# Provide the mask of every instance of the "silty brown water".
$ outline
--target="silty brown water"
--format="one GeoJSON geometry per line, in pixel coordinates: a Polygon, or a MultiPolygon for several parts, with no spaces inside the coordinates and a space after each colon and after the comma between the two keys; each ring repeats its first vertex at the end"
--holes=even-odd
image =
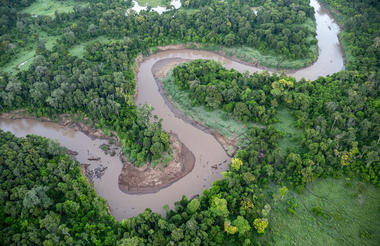
{"type": "Polygon", "coordinates": [[[117,155],[113,157],[105,154],[99,147],[108,141],[97,139],[93,140],[82,132],[53,123],[29,119],[22,119],[10,120],[0,119],[0,126],[1,130],[10,131],[20,138],[29,134],[33,134],[57,140],[61,145],[79,153],[75,158],[80,162],[91,164],[88,168],[92,170],[99,167],[108,167],[102,177],[98,179],[94,178],[94,187],[98,194],[107,201],[111,209],[112,214],[119,220],[130,217],[135,216],[140,213],[146,208],[150,208],[154,211],[163,214],[163,206],[168,203],[172,208],[175,201],[180,200],[184,194],[189,198],[200,193],[206,188],[210,187],[216,178],[221,178],[220,172],[226,169],[228,157],[222,148],[212,135],[205,133],[189,124],[184,125],[182,128],[184,132],[192,132],[196,137],[192,137],[184,141],[192,150],[196,157],[196,163],[193,171],[180,180],[174,183],[170,186],[152,194],[131,195],[121,192],[118,185],[118,177],[121,172],[122,167],[122,163],[117,155]],[[100,157],[101,159],[97,161],[88,161],[89,157],[100,157]],[[221,163],[217,170],[214,169],[210,166],[221,163]],[[197,145],[204,143],[203,148],[197,145]]]}
{"type": "MultiPolygon", "coordinates": [[[[225,160],[230,160],[215,138],[180,119],[176,118],[160,94],[151,71],[154,64],[159,61],[170,58],[195,59],[211,59],[221,62],[226,68],[233,68],[241,72],[247,71],[252,72],[263,70],[234,61],[211,52],[191,50],[168,50],[147,57],[141,64],[137,77],[138,93],[136,103],[141,104],[145,103],[150,104],[155,108],[153,113],[163,119],[163,129],[172,131],[178,135],[180,139],[194,154],[196,158],[196,163],[192,172],[172,185],[153,194],[129,195],[120,191],[118,185],[118,177],[122,168],[122,164],[117,155],[113,157],[104,154],[100,147],[107,140],[92,139],[84,134],[73,129],[63,127],[57,124],[27,119],[10,120],[0,119],[0,128],[6,131],[10,131],[17,136],[24,136],[28,134],[34,134],[54,139],[64,146],[79,153],[76,159],[82,163],[87,163],[91,164],[89,168],[94,169],[102,166],[107,168],[104,175],[100,178],[93,181],[96,192],[107,201],[111,209],[112,214],[119,220],[137,215],[148,207],[159,213],[163,213],[163,205],[167,204],[173,207],[174,202],[180,200],[183,194],[190,198],[194,195],[199,194],[206,188],[210,187],[215,180],[221,177],[220,172],[227,169],[225,160]],[[88,157],[101,157],[100,161],[89,161],[88,157]],[[215,171],[211,166],[218,163],[224,163],[215,171]]],[[[344,69],[342,52],[337,37],[339,29],[332,18],[321,8],[316,0],[311,0],[311,5],[315,7],[316,13],[319,54],[318,60],[311,67],[288,73],[299,79],[303,77],[313,80],[319,76],[323,76],[337,72],[344,69]]]]}

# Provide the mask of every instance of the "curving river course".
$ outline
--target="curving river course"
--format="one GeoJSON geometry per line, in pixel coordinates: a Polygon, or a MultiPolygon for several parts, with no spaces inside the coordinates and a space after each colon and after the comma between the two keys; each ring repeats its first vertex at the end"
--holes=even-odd
{"type": "MultiPolygon", "coordinates": [[[[138,94],[136,100],[136,104],[151,104],[154,108],[153,114],[163,119],[163,128],[178,135],[179,139],[192,151],[196,159],[194,169],[186,176],[169,186],[151,194],[127,194],[120,191],[118,181],[123,165],[119,157],[120,149],[115,150],[119,153],[113,157],[106,155],[99,147],[107,140],[97,139],[92,139],[80,131],[54,123],[28,119],[0,119],[0,129],[9,131],[20,137],[29,134],[34,134],[57,140],[61,145],[79,153],[75,158],[80,162],[90,164],[89,169],[94,170],[98,169],[105,170],[104,175],[93,180],[95,189],[108,203],[112,213],[118,220],[134,216],[140,213],[146,208],[150,208],[155,212],[163,214],[163,205],[167,204],[173,207],[175,201],[180,200],[183,194],[189,198],[201,193],[204,189],[209,188],[216,179],[221,178],[221,172],[225,170],[230,159],[222,147],[213,136],[176,117],[169,106],[160,93],[152,72],[153,66],[160,61],[175,58],[190,60],[197,59],[210,59],[220,62],[227,68],[233,68],[241,72],[247,71],[253,72],[262,70],[219,55],[211,52],[185,49],[186,50],[172,50],[162,51],[145,58],[140,65],[137,80],[138,94]],[[100,157],[100,160],[89,160],[90,157],[100,157]],[[211,167],[217,165],[217,169],[211,167]]],[[[314,64],[306,68],[287,73],[299,79],[303,77],[310,80],[337,72],[344,69],[343,55],[338,40],[339,27],[316,0],[311,0],[311,4],[316,10],[315,16],[317,23],[317,35],[319,50],[319,58],[314,64]]]]}

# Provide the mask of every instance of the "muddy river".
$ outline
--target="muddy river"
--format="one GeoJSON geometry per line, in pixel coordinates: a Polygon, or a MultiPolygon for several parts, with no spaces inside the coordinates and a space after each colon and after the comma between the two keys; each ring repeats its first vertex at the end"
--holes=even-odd
{"type": "MultiPolygon", "coordinates": [[[[118,179],[121,172],[123,165],[118,156],[120,149],[116,149],[117,154],[113,157],[107,155],[99,148],[107,140],[93,139],[79,131],[53,123],[27,119],[20,119],[14,120],[0,119],[0,128],[13,133],[17,136],[24,136],[28,134],[34,134],[57,140],[62,145],[79,153],[75,158],[80,162],[90,164],[88,170],[105,169],[103,176],[93,179],[95,189],[99,195],[107,201],[114,216],[119,220],[137,215],[146,208],[150,208],[154,211],[163,214],[163,205],[167,204],[171,207],[185,194],[188,198],[201,193],[204,189],[209,188],[216,179],[221,178],[221,172],[226,169],[229,158],[222,147],[213,136],[176,116],[168,105],[159,91],[151,69],[157,62],[167,59],[178,58],[191,60],[196,59],[211,59],[221,62],[226,68],[233,68],[242,72],[246,71],[253,72],[262,70],[210,52],[193,50],[166,50],[145,58],[141,64],[137,76],[138,94],[136,100],[136,104],[151,104],[154,108],[153,113],[163,120],[163,129],[171,131],[178,135],[179,139],[192,151],[196,159],[194,169],[186,176],[169,186],[151,194],[126,194],[119,190],[118,179]],[[100,160],[90,161],[90,157],[100,157],[100,160]],[[213,168],[216,163],[217,169],[213,168]]],[[[312,66],[288,73],[299,79],[303,77],[313,80],[319,76],[323,76],[337,72],[344,69],[343,57],[337,36],[339,28],[325,10],[319,6],[317,1],[311,0],[311,5],[316,9],[317,31],[319,50],[319,58],[312,66]]]]}

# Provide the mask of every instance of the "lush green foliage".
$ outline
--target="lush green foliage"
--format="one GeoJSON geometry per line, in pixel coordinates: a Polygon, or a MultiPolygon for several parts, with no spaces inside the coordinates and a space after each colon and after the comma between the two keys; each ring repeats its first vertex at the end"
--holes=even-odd
{"type": "MultiPolygon", "coordinates": [[[[234,178],[241,175],[230,172],[231,178],[218,182],[198,200],[188,201],[185,197],[177,203],[174,211],[169,211],[166,219],[147,210],[138,216],[119,223],[108,213],[105,202],[99,197],[81,174],[78,164],[72,160],[70,156],[64,154],[64,150],[54,142],[40,137],[30,136],[23,138],[17,138],[11,134],[0,131],[0,166],[2,182],[0,189],[1,200],[0,205],[0,244],[9,245],[26,243],[30,245],[77,245],[84,242],[91,245],[115,245],[120,239],[120,244],[133,245],[137,244],[127,244],[133,241],[140,242],[144,245],[167,245],[171,240],[177,244],[191,242],[195,245],[220,245],[225,239],[237,242],[244,241],[245,236],[255,234],[249,229],[255,218],[268,216],[260,210],[261,204],[265,203],[264,197],[259,195],[257,186],[252,183],[252,179],[241,180],[234,178]],[[224,231],[224,223],[230,219],[241,237],[235,238],[232,234],[229,238],[224,231]],[[234,196],[228,195],[232,187],[238,192],[234,196]]],[[[243,165],[238,172],[247,172],[243,165]]]]}
{"type": "MultiPolygon", "coordinates": [[[[185,114],[189,117],[197,121],[202,122],[203,125],[209,128],[214,129],[223,136],[229,139],[236,141],[239,146],[244,145],[245,141],[246,143],[248,128],[244,125],[251,125],[262,126],[261,124],[251,123],[245,123],[235,120],[227,114],[221,109],[211,110],[207,108],[202,105],[194,105],[190,96],[188,92],[183,90],[180,90],[174,81],[172,74],[170,71],[163,81],[163,87],[166,93],[169,97],[172,102],[185,114]]],[[[226,150],[228,153],[233,154],[234,149],[232,148],[226,150]]]]}
{"type": "MultiPolygon", "coordinates": [[[[3,65],[25,46],[26,41],[36,42],[35,58],[27,57],[18,67],[24,65],[21,72],[15,76],[4,74],[0,77],[2,89],[0,99],[1,111],[25,107],[38,116],[53,116],[60,113],[79,114],[82,118],[88,117],[104,129],[115,131],[123,144],[124,151],[133,162],[140,163],[160,158],[161,154],[169,150],[168,135],[162,131],[159,122],[147,126],[149,114],[138,112],[132,100],[135,83],[133,76],[133,65],[135,57],[141,52],[146,53],[150,47],[169,43],[176,39],[188,41],[217,43],[229,46],[240,44],[260,46],[262,50],[271,50],[286,55],[291,53],[281,53],[284,47],[273,44],[272,39],[261,35],[262,41],[254,40],[259,33],[252,34],[256,30],[271,30],[273,37],[281,38],[281,43],[287,47],[293,47],[295,43],[306,42],[306,37],[310,31],[300,27],[288,33],[297,33],[296,37],[287,37],[284,44],[283,34],[277,35],[286,15],[282,15],[275,19],[266,19],[273,11],[289,13],[289,28],[313,16],[313,11],[305,1],[296,1],[289,10],[284,4],[263,7],[265,14],[257,16],[243,4],[224,4],[217,1],[212,1],[195,13],[184,13],[176,10],[160,15],[153,12],[143,12],[140,16],[132,12],[125,17],[125,4],[115,0],[106,5],[101,0],[80,6],[74,6],[72,13],[56,12],[54,18],[47,16],[32,16],[17,12],[18,19],[8,18],[2,31],[2,43],[1,60],[3,65]],[[101,35],[113,36],[124,40],[113,43],[104,43],[98,42],[89,44],[83,60],[67,54],[67,50],[81,42],[99,37],[101,35]],[[39,37],[42,31],[55,35],[60,34],[55,45],[50,51],[39,37]],[[298,11],[303,13],[301,20],[293,15],[298,11]],[[271,44],[265,44],[264,39],[270,40],[271,44]],[[266,25],[269,23],[275,23],[274,27],[266,25]],[[210,11],[210,7],[215,8],[216,12],[210,11]]],[[[12,8],[11,12],[26,5],[3,5],[2,11],[5,12],[12,8]]],[[[290,52],[294,54],[309,54],[306,52],[290,52]]],[[[304,43],[303,47],[308,47],[309,43],[304,43]]],[[[34,54],[31,50],[25,54],[34,54]]]]}
{"type": "MultiPolygon", "coordinates": [[[[188,93],[194,104],[213,110],[222,108],[227,116],[232,116],[236,121],[264,123],[266,128],[249,127],[248,145],[238,152],[229,171],[197,200],[188,201],[185,197],[175,205],[175,209],[167,212],[166,218],[147,210],[136,217],[117,223],[109,214],[104,203],[80,174],[79,167],[55,143],[39,137],[16,138],[10,134],[0,132],[0,172],[2,176],[0,208],[0,244],[57,245],[169,245],[221,245],[225,244],[252,245],[258,242],[271,243],[272,239],[264,237],[271,228],[270,208],[285,199],[288,190],[282,186],[269,199],[262,189],[265,184],[273,182],[303,190],[307,184],[319,177],[336,176],[358,177],[379,186],[379,142],[380,110],[378,77],[367,72],[378,71],[378,16],[374,3],[365,1],[356,5],[334,6],[347,16],[353,16],[347,23],[346,52],[356,59],[348,59],[348,69],[366,71],[364,75],[355,71],[343,72],[311,82],[303,80],[296,83],[294,79],[283,75],[265,73],[249,75],[227,70],[213,62],[196,61],[176,68],[174,74],[176,84],[188,93]],[[283,109],[294,119],[285,124],[297,130],[286,132],[275,122],[282,119],[283,109]],[[290,144],[282,144],[288,135],[297,133],[296,148],[290,144]],[[366,11],[356,16],[358,6],[366,11]]],[[[15,75],[0,73],[0,112],[23,108],[38,116],[68,113],[91,119],[97,126],[109,131],[115,131],[123,145],[124,151],[133,162],[141,163],[159,158],[169,147],[167,134],[161,130],[160,121],[150,122],[150,108],[137,108],[132,100],[135,92],[134,60],[139,53],[147,54],[151,47],[172,43],[176,40],[232,46],[250,46],[264,52],[281,54],[293,59],[309,57],[314,54],[309,48],[316,43],[314,30],[302,23],[315,17],[307,1],[254,1],[250,0],[228,1],[183,0],[184,8],[198,8],[197,11],[170,11],[160,15],[153,12],[132,13],[124,14],[131,1],[115,0],[97,0],[83,6],[74,7],[72,12],[55,14],[54,18],[46,16],[32,17],[19,11],[35,1],[3,1],[0,10],[0,66],[4,65],[31,43],[36,45],[35,56],[27,71],[21,71],[15,75]],[[101,36],[117,40],[113,42],[90,42],[78,58],[69,54],[70,48],[101,36]],[[58,37],[53,49],[47,49],[40,37],[42,32],[58,37]],[[249,7],[261,5],[257,17],[249,7]]],[[[311,212],[319,217],[324,216],[326,209],[321,206],[313,206],[311,212]]],[[[371,230],[364,230],[363,237],[374,235],[371,230]]],[[[344,3],[345,0],[334,0],[330,3],[344,3]]]]}
{"type": "Polygon", "coordinates": [[[243,45],[255,48],[262,52],[280,55],[288,59],[315,59],[315,53],[310,47],[316,48],[315,28],[302,24],[308,21],[314,22],[313,9],[308,5],[308,1],[300,0],[294,0],[291,5],[281,1],[277,3],[268,3],[263,6],[257,17],[249,7],[248,3],[234,4],[217,1],[208,1],[207,5],[194,12],[174,10],[161,14],[143,11],[140,16],[131,12],[125,17],[125,11],[131,3],[130,1],[110,0],[111,1],[97,0],[84,5],[82,0],[77,5],[73,4],[73,12],[56,12],[53,17],[38,15],[34,17],[27,13],[17,12],[17,8],[26,5],[0,5],[0,13],[4,13],[4,23],[0,23],[1,61],[0,66],[6,63],[22,48],[39,41],[39,36],[41,30],[54,35],[60,34],[64,36],[64,41],[69,45],[101,35],[106,35],[119,38],[127,36],[138,36],[140,41],[145,43],[142,47],[168,44],[176,40],[184,42],[215,43],[229,47],[243,45]]]}
{"type": "MultiPolygon", "coordinates": [[[[274,112],[271,107],[272,104],[278,105],[277,99],[271,96],[273,89],[271,85],[277,81],[285,81],[286,76],[269,75],[269,73],[257,74],[250,76],[244,75],[235,71],[228,71],[219,64],[212,61],[199,60],[176,67],[173,71],[173,78],[178,87],[182,89],[189,90],[191,99],[193,100],[193,105],[204,105],[210,109],[216,109],[221,108],[226,112],[231,114],[236,120],[240,120],[246,122],[250,121],[267,123],[273,120],[274,112]]],[[[294,85],[294,80],[289,82],[294,85]]]]}
{"type": "Polygon", "coordinates": [[[197,60],[174,68],[173,73],[173,79],[180,88],[188,92],[194,103],[206,106],[211,109],[221,108],[237,120],[248,121],[259,121],[267,124],[267,128],[252,128],[250,139],[252,142],[248,148],[240,151],[237,155],[250,165],[255,166],[255,173],[260,173],[260,169],[266,178],[273,178],[278,182],[286,181],[302,189],[303,185],[317,177],[332,175],[340,176],[344,173],[351,176],[355,173],[359,173],[363,179],[378,185],[380,176],[380,165],[378,161],[379,150],[378,145],[379,137],[379,116],[378,93],[376,81],[370,79],[366,76],[351,72],[341,72],[312,82],[303,80],[294,84],[294,79],[281,75],[274,74],[270,75],[266,72],[259,74],[241,74],[233,70],[226,70],[223,66],[212,61],[197,60]],[[292,148],[285,154],[278,144],[282,134],[275,130],[271,123],[275,121],[276,114],[280,107],[286,107],[292,110],[296,118],[295,125],[304,130],[302,139],[298,136],[299,148],[292,148]]]}
{"type": "Polygon", "coordinates": [[[222,44],[228,47],[238,44],[258,48],[258,50],[264,53],[273,53],[294,59],[309,57],[316,58],[313,53],[310,47],[316,48],[315,28],[303,25],[308,19],[314,21],[314,11],[307,1],[294,1],[290,4],[286,1],[266,1],[260,8],[256,16],[250,8],[250,1],[232,1],[228,4],[216,0],[210,1],[182,0],[184,7],[201,9],[193,16],[198,19],[208,19],[205,27],[198,27],[198,33],[203,33],[203,30],[209,32],[202,35],[202,42],[206,42],[222,44]],[[215,13],[210,21],[210,8],[215,9],[215,13]],[[227,20],[224,16],[228,16],[227,20]]]}
{"type": "Polygon", "coordinates": [[[89,244],[112,244],[119,233],[120,226],[116,223],[115,218],[107,211],[106,202],[96,195],[95,191],[81,173],[79,165],[55,142],[36,136],[29,136],[25,138],[17,138],[13,135],[0,130],[0,175],[2,181],[0,187],[0,245],[73,245],[77,242],[85,242],[89,244]]]}
{"type": "Polygon", "coordinates": [[[96,122],[99,127],[112,130],[116,132],[123,145],[125,153],[130,157],[131,161],[142,164],[153,159],[160,159],[161,153],[169,150],[169,135],[161,130],[161,125],[159,121],[149,122],[151,118],[149,107],[136,108],[133,101],[133,97],[135,85],[134,76],[132,68],[135,55],[131,51],[128,56],[124,46],[133,47],[133,43],[126,40],[109,44],[103,44],[96,42],[87,48],[86,59],[77,58],[68,55],[66,50],[49,51],[42,45],[38,51],[39,55],[34,59],[29,71],[21,72],[15,76],[3,75],[0,79],[1,96],[0,103],[2,110],[7,110],[19,108],[25,108],[39,116],[45,115],[49,116],[64,113],[84,115],[96,122]],[[100,70],[97,64],[102,64],[100,70]],[[72,70],[72,64],[76,65],[72,70]]]}

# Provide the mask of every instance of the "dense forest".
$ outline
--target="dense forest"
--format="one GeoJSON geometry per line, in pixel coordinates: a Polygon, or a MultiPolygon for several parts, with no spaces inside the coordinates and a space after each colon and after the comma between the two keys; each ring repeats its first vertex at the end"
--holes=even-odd
{"type": "MultiPolygon", "coordinates": [[[[55,116],[62,113],[79,114],[82,118],[87,117],[97,122],[99,127],[116,132],[123,145],[125,154],[136,164],[140,164],[157,159],[169,149],[167,133],[162,132],[159,122],[149,125],[149,113],[140,113],[134,105],[132,98],[135,85],[133,67],[135,57],[141,52],[146,53],[150,47],[171,43],[175,40],[218,43],[229,46],[240,44],[245,44],[257,47],[261,50],[270,50],[293,58],[297,55],[308,56],[310,43],[308,38],[309,34],[313,36],[312,43],[316,43],[315,33],[309,33],[308,29],[299,25],[308,18],[314,19],[313,10],[306,1],[296,1],[289,7],[285,4],[268,4],[262,7],[264,12],[257,17],[245,4],[225,4],[218,1],[212,1],[195,13],[169,12],[160,15],[154,12],[144,12],[140,15],[134,14],[126,15],[121,1],[110,1],[111,5],[105,5],[100,1],[89,6],[76,6],[73,13],[56,13],[55,18],[40,16],[32,17],[22,13],[17,21],[11,16],[5,18],[7,27],[3,29],[1,60],[5,63],[29,40],[34,29],[40,29],[48,33],[63,32],[52,50],[47,49],[45,43],[36,36],[36,55],[29,69],[14,76],[5,74],[0,77],[0,110],[5,111],[18,108],[25,108],[38,116],[55,116]],[[68,48],[82,41],[92,39],[100,35],[104,35],[123,40],[111,44],[97,43],[87,48],[85,59],[71,56],[67,53],[68,48]],[[284,29],[284,20],[287,27],[296,29],[284,29]],[[273,14],[277,12],[276,19],[273,14]],[[216,9],[215,13],[210,8],[216,9]]],[[[4,4],[2,8],[3,12],[14,11],[28,3],[19,4],[4,4]]]]}
{"type": "Polygon", "coordinates": [[[237,71],[225,69],[222,65],[212,61],[197,60],[174,68],[173,73],[173,79],[180,88],[187,90],[195,105],[203,105],[211,110],[221,108],[229,115],[239,121],[252,121],[266,124],[266,128],[252,128],[250,140],[253,141],[247,149],[241,149],[236,156],[253,167],[255,173],[262,173],[266,179],[273,177],[278,183],[285,182],[301,189],[303,185],[317,177],[351,175],[358,174],[364,179],[378,186],[380,167],[378,160],[379,153],[378,142],[380,138],[379,131],[378,84],[373,80],[368,80],[367,76],[358,74],[354,72],[344,71],[312,82],[303,80],[295,82],[294,78],[265,72],[251,75],[238,73],[237,71]],[[275,130],[271,123],[276,122],[276,112],[283,107],[291,109],[296,119],[296,125],[304,130],[300,149],[290,149],[284,156],[277,144],[281,134],[275,130]]]}
{"type": "MultiPolygon", "coordinates": [[[[0,187],[0,245],[224,245],[271,245],[272,239],[263,236],[271,227],[270,210],[280,201],[285,199],[289,189],[302,192],[307,184],[318,178],[333,177],[359,178],[376,186],[380,185],[380,162],[379,158],[380,124],[379,6],[376,1],[322,0],[338,16],[343,28],[341,36],[347,60],[347,70],[312,82],[304,80],[298,81],[282,74],[257,73],[250,75],[227,69],[214,62],[197,60],[177,67],[173,70],[173,79],[178,87],[188,93],[194,105],[201,105],[209,110],[222,109],[228,117],[240,122],[258,122],[266,127],[250,127],[248,145],[238,151],[223,179],[217,181],[197,199],[184,198],[176,203],[174,210],[168,210],[164,217],[147,209],[136,217],[117,222],[107,209],[106,202],[99,197],[81,174],[80,166],[53,141],[34,136],[19,138],[0,130],[0,173],[2,180],[0,187]],[[295,119],[295,126],[303,132],[294,145],[285,147],[280,144],[283,138],[292,138],[273,126],[278,120],[278,112],[286,108],[295,119]],[[274,183],[281,187],[268,194],[263,192],[265,185],[274,183]]],[[[53,118],[65,112],[88,120],[108,133],[115,132],[123,147],[123,152],[133,162],[139,165],[161,158],[170,148],[168,133],[162,130],[160,120],[152,117],[150,107],[137,107],[134,102],[135,86],[135,59],[140,54],[147,55],[153,47],[179,42],[214,43],[229,47],[245,45],[256,48],[264,53],[281,54],[291,59],[306,58],[313,55],[309,47],[316,44],[315,30],[302,24],[311,20],[314,24],[314,11],[305,0],[259,1],[252,0],[228,1],[183,0],[181,10],[171,10],[160,15],[152,11],[126,12],[132,1],[117,0],[75,1],[87,4],[75,6],[71,13],[58,12],[53,16],[32,16],[19,10],[33,4],[33,0],[12,1],[8,0],[0,4],[0,66],[4,66],[25,49],[35,49],[35,55],[29,68],[12,73],[0,72],[0,113],[22,108],[37,117],[46,116],[53,118]],[[83,57],[71,55],[68,50],[75,45],[106,35],[113,42],[96,41],[86,46],[83,57]],[[57,37],[55,45],[47,49],[41,33],[57,37]],[[250,7],[260,7],[257,16],[250,7]]],[[[295,208],[292,203],[287,203],[288,212],[295,208]]],[[[374,237],[368,231],[365,236],[374,237]]]]}
{"type": "Polygon", "coordinates": [[[112,244],[121,227],[115,222],[115,218],[108,213],[105,201],[100,198],[82,175],[78,163],[72,160],[71,156],[65,154],[65,150],[56,143],[50,140],[35,136],[29,136],[25,138],[17,138],[11,134],[0,131],[0,173],[2,180],[0,191],[1,196],[0,209],[0,224],[1,228],[0,239],[1,245],[76,245],[80,242],[90,244],[112,244]]]}
{"type": "Polygon", "coordinates": [[[53,53],[46,49],[43,44],[37,49],[37,54],[29,71],[23,71],[14,76],[5,75],[0,77],[1,99],[2,110],[7,110],[19,108],[25,108],[39,117],[44,115],[53,116],[64,113],[76,114],[83,118],[88,117],[94,121],[99,128],[110,129],[116,132],[123,145],[124,151],[132,161],[141,164],[160,158],[161,154],[169,149],[169,135],[161,130],[161,125],[159,121],[149,122],[152,118],[148,107],[138,108],[134,105],[133,97],[135,85],[134,74],[132,70],[135,54],[130,51],[127,53],[126,47],[132,48],[139,43],[126,40],[110,44],[95,43],[89,48],[85,59],[80,59],[67,55],[67,51],[63,50],[53,53]]]}
{"type": "Polygon", "coordinates": [[[177,40],[187,42],[214,43],[228,46],[245,45],[254,47],[265,53],[269,52],[283,55],[290,59],[315,57],[309,47],[317,43],[315,30],[313,26],[302,25],[308,20],[314,23],[314,12],[307,1],[298,0],[289,5],[285,2],[267,3],[261,7],[260,13],[256,16],[246,3],[236,4],[221,3],[219,0],[207,1],[207,5],[201,7],[196,11],[169,11],[162,14],[150,11],[144,11],[138,15],[132,12],[126,16],[126,10],[130,2],[114,0],[106,4],[99,0],[86,5],[74,7],[74,13],[56,13],[55,19],[48,16],[40,16],[32,17],[27,14],[17,14],[18,19],[15,18],[15,14],[9,16],[10,12],[16,13],[18,5],[14,4],[3,4],[0,10],[4,13],[3,17],[1,43],[2,41],[1,60],[3,66],[21,48],[27,45],[25,41],[34,42],[38,41],[41,31],[54,35],[61,34],[59,43],[69,47],[84,40],[88,40],[101,35],[106,35],[114,38],[135,37],[142,45],[142,49],[154,46],[167,44],[177,40]]]}

